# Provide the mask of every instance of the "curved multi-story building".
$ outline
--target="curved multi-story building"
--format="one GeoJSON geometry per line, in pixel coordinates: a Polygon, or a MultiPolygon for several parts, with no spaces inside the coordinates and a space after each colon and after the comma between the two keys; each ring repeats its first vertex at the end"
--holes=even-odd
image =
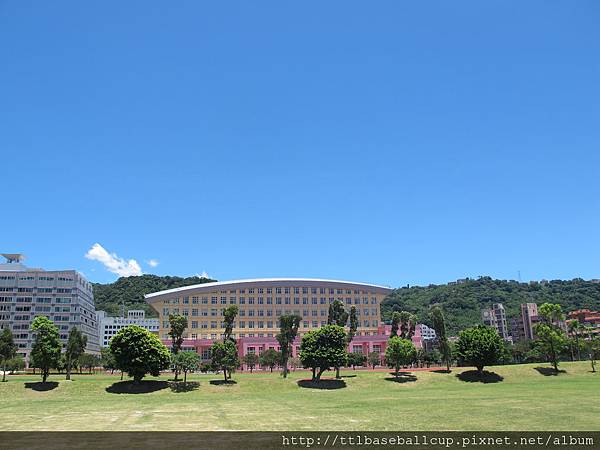
{"type": "Polygon", "coordinates": [[[234,338],[273,338],[279,331],[278,317],[288,314],[296,314],[302,317],[299,334],[318,328],[327,323],[329,305],[336,300],[342,301],[348,310],[355,305],[359,321],[357,336],[369,336],[376,335],[381,324],[380,303],[391,292],[391,288],[372,284],[321,279],[295,278],[265,278],[206,283],[162,291],[146,295],[146,300],[158,313],[160,322],[159,335],[162,340],[168,340],[169,323],[168,318],[169,314],[180,314],[188,317],[188,327],[185,338],[189,340],[211,340],[220,339],[224,331],[222,321],[222,310],[229,305],[238,305],[239,311],[233,332],[234,338]]]}

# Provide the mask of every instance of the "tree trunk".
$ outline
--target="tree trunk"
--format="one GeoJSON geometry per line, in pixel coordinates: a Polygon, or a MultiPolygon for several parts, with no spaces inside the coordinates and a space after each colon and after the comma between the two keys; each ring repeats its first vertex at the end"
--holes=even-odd
{"type": "Polygon", "coordinates": [[[184,371],[184,383],[187,383],[187,371],[184,371]]]}
{"type": "Polygon", "coordinates": [[[579,334],[575,334],[577,349],[578,361],[581,361],[581,354],[579,342],[578,335],[579,334]]]}
{"type": "Polygon", "coordinates": [[[5,382],[6,380],[6,360],[4,360],[3,363],[3,377],[2,382],[5,382]]]}
{"type": "Polygon", "coordinates": [[[338,367],[336,367],[336,379],[339,379],[340,377],[340,368],[338,367]]]}
{"type": "Polygon", "coordinates": [[[272,374],[273,370],[273,366],[270,367],[270,371],[272,374]]]}
{"type": "Polygon", "coordinates": [[[48,376],[48,372],[50,372],[46,369],[43,369],[42,378],[42,383],[46,383],[46,382],[48,376]]]}
{"type": "Polygon", "coordinates": [[[483,367],[485,366],[478,365],[480,366],[476,366],[479,376],[481,376],[483,371],[483,367]]]}
{"type": "Polygon", "coordinates": [[[574,350],[573,351],[573,346],[572,341],[570,346],[571,354],[571,361],[575,361],[574,350]]]}
{"type": "Polygon", "coordinates": [[[124,373],[125,372],[121,371],[121,377],[120,378],[122,382],[124,374],[124,373]]]}
{"type": "Polygon", "coordinates": [[[71,364],[72,366],[71,356],[69,355],[67,359],[66,370],[66,380],[71,380],[71,364]]]}
{"type": "Polygon", "coordinates": [[[553,343],[551,343],[550,351],[550,355],[552,360],[552,364],[554,368],[555,372],[558,372],[558,368],[557,357],[555,352],[553,343]]]}
{"type": "Polygon", "coordinates": [[[316,379],[316,369],[314,366],[312,369],[312,381],[315,381],[316,379]]]}
{"type": "Polygon", "coordinates": [[[320,382],[322,373],[327,369],[324,368],[319,368],[319,370],[316,377],[316,381],[319,382],[320,382]]]}
{"type": "Polygon", "coordinates": [[[224,376],[224,380],[226,383],[228,379],[227,376],[227,369],[225,368],[223,368],[224,376]]]}
{"type": "Polygon", "coordinates": [[[288,370],[288,366],[287,368],[288,362],[287,356],[286,358],[282,358],[282,363],[283,361],[282,367],[283,371],[282,374],[283,378],[287,378],[288,370]]]}

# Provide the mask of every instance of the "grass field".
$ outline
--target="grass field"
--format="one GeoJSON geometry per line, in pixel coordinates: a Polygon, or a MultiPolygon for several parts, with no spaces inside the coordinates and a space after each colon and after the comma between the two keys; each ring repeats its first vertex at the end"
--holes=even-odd
{"type": "Polygon", "coordinates": [[[8,382],[0,384],[0,430],[339,430],[585,430],[600,431],[600,374],[591,374],[589,363],[561,363],[564,372],[555,377],[536,370],[539,364],[487,368],[497,374],[489,383],[463,381],[456,375],[469,369],[455,369],[451,374],[416,371],[402,377],[402,382],[389,381],[389,372],[343,371],[346,388],[323,390],[298,387],[297,381],[308,376],[307,372],[293,372],[286,381],[275,373],[234,374],[235,385],[211,385],[210,380],[220,380],[219,375],[195,375],[187,378],[199,384],[191,390],[178,392],[166,381],[171,377],[147,378],[153,382],[142,385],[151,392],[137,394],[119,393],[123,389],[116,375],[75,375],[72,382],[64,381],[64,376],[51,376],[50,381],[58,382],[51,390],[39,391],[38,376],[10,376],[8,382]]]}

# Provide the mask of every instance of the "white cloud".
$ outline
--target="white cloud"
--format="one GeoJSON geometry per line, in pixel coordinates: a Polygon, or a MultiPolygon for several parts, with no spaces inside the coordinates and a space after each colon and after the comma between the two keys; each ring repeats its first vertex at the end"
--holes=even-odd
{"type": "Polygon", "coordinates": [[[135,259],[126,260],[117,256],[115,253],[110,253],[98,243],[95,243],[85,255],[87,259],[98,261],[104,265],[107,270],[122,277],[134,276],[138,276],[142,274],[141,267],[135,259]]]}
{"type": "Polygon", "coordinates": [[[206,279],[210,278],[206,271],[202,271],[202,273],[200,274],[196,274],[196,277],[201,278],[206,278],[206,279]]]}
{"type": "Polygon", "coordinates": [[[155,259],[151,259],[147,261],[146,261],[149,266],[153,267],[153,268],[158,266],[159,265],[159,261],[155,259]]]}

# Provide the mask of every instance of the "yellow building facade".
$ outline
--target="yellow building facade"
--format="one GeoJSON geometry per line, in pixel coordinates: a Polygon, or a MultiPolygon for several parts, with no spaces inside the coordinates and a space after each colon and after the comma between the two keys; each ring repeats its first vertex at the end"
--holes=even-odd
{"type": "Polygon", "coordinates": [[[299,334],[318,328],[327,323],[329,305],[336,300],[341,301],[349,312],[352,305],[356,307],[359,323],[357,335],[376,335],[381,324],[380,304],[391,291],[389,287],[345,281],[316,279],[272,278],[268,279],[254,279],[207,283],[156,292],[145,296],[146,300],[159,314],[159,337],[164,340],[169,339],[168,333],[169,329],[168,316],[172,314],[180,314],[189,318],[185,339],[220,339],[223,333],[222,310],[230,305],[237,305],[239,309],[233,332],[234,338],[257,337],[274,337],[279,331],[279,319],[281,315],[296,314],[302,317],[299,334]]]}

